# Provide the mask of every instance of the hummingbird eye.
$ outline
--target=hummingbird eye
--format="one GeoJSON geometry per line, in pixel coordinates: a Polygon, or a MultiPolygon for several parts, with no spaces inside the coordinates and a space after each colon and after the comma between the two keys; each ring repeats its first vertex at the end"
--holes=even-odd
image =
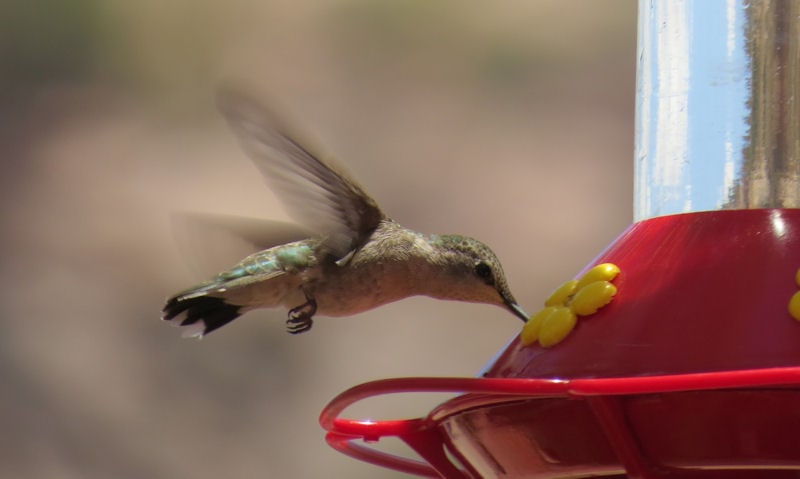
{"type": "Polygon", "coordinates": [[[487,284],[493,284],[494,280],[491,267],[487,264],[483,262],[478,262],[475,266],[474,270],[477,276],[485,280],[487,284]]]}

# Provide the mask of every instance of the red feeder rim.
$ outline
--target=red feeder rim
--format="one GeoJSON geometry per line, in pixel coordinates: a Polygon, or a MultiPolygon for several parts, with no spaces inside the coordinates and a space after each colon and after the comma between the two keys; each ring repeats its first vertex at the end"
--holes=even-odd
{"type": "Polygon", "coordinates": [[[455,400],[434,410],[425,418],[379,421],[340,418],[341,413],[352,404],[371,397],[399,393],[422,392],[448,392],[486,395],[479,398],[472,396],[460,396],[476,406],[503,400],[559,397],[595,401],[595,411],[610,437],[614,448],[630,474],[644,470],[642,458],[636,456],[634,447],[630,444],[631,436],[609,407],[613,404],[606,401],[609,397],[633,394],[646,394],[727,389],[800,386],[800,367],[778,368],[642,377],[590,379],[573,379],[440,378],[430,377],[397,378],[373,381],[350,388],[330,401],[320,415],[320,424],[327,431],[326,440],[333,448],[351,457],[390,469],[423,477],[469,478],[473,476],[449,462],[441,446],[442,440],[437,430],[437,421],[464,406],[453,408],[455,400]],[[382,452],[353,442],[357,440],[374,442],[387,437],[400,438],[426,459],[427,463],[382,452]],[[437,443],[439,447],[430,449],[431,443],[437,443]]]}

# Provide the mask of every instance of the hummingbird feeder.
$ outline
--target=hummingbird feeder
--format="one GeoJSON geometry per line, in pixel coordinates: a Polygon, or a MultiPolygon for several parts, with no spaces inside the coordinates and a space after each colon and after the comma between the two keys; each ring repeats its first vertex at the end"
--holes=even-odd
{"type": "Polygon", "coordinates": [[[725,2],[639,0],[634,223],[574,279],[558,288],[507,347],[475,378],[405,378],[376,381],[356,386],[332,400],[319,417],[331,447],[361,460],[414,475],[452,479],[497,478],[568,478],[579,477],[783,479],[800,477],[800,2],[781,0],[732,0],[725,2]],[[434,408],[425,418],[389,421],[361,421],[339,417],[347,406],[370,396],[409,392],[459,392],[458,396],[434,408]],[[378,452],[364,443],[397,436],[421,457],[419,461],[378,452]]]}

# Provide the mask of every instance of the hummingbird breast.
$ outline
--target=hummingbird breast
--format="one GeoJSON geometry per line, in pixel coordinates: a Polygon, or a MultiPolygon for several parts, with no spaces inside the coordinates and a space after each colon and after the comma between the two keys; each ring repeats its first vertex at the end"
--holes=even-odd
{"type": "Polygon", "coordinates": [[[425,255],[431,247],[423,235],[404,228],[390,220],[381,223],[364,244],[354,252],[352,257],[342,265],[334,264],[329,265],[314,289],[313,295],[317,302],[319,314],[329,316],[345,316],[368,310],[384,304],[422,293],[420,285],[424,280],[430,266],[425,255]]]}

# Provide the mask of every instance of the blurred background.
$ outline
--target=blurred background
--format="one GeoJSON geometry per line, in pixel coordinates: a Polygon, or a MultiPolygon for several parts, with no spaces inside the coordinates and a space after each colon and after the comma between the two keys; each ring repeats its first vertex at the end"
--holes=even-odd
{"type": "MultiPolygon", "coordinates": [[[[0,210],[2,221],[0,323],[0,477],[97,478],[407,477],[341,456],[326,446],[316,417],[324,405],[343,389],[372,379],[420,375],[473,376],[521,329],[521,322],[500,308],[413,298],[349,318],[318,318],[311,333],[296,337],[285,334],[285,311],[256,311],[200,341],[181,339],[179,332],[158,320],[164,298],[215,273],[192,268],[191,253],[203,252],[204,237],[189,245],[176,243],[170,220],[175,211],[197,211],[286,220],[285,213],[214,110],[215,87],[231,79],[243,80],[288,111],[299,128],[339,159],[396,220],[419,231],[468,234],[487,242],[500,257],[518,302],[534,312],[551,290],[585,266],[631,222],[636,9],[634,0],[595,2],[457,2],[340,0],[323,2],[146,0],[137,2],[15,0],[0,3],[0,210]]],[[[422,415],[447,397],[421,395],[370,401],[347,410],[350,417],[390,418],[422,415]]]]}

